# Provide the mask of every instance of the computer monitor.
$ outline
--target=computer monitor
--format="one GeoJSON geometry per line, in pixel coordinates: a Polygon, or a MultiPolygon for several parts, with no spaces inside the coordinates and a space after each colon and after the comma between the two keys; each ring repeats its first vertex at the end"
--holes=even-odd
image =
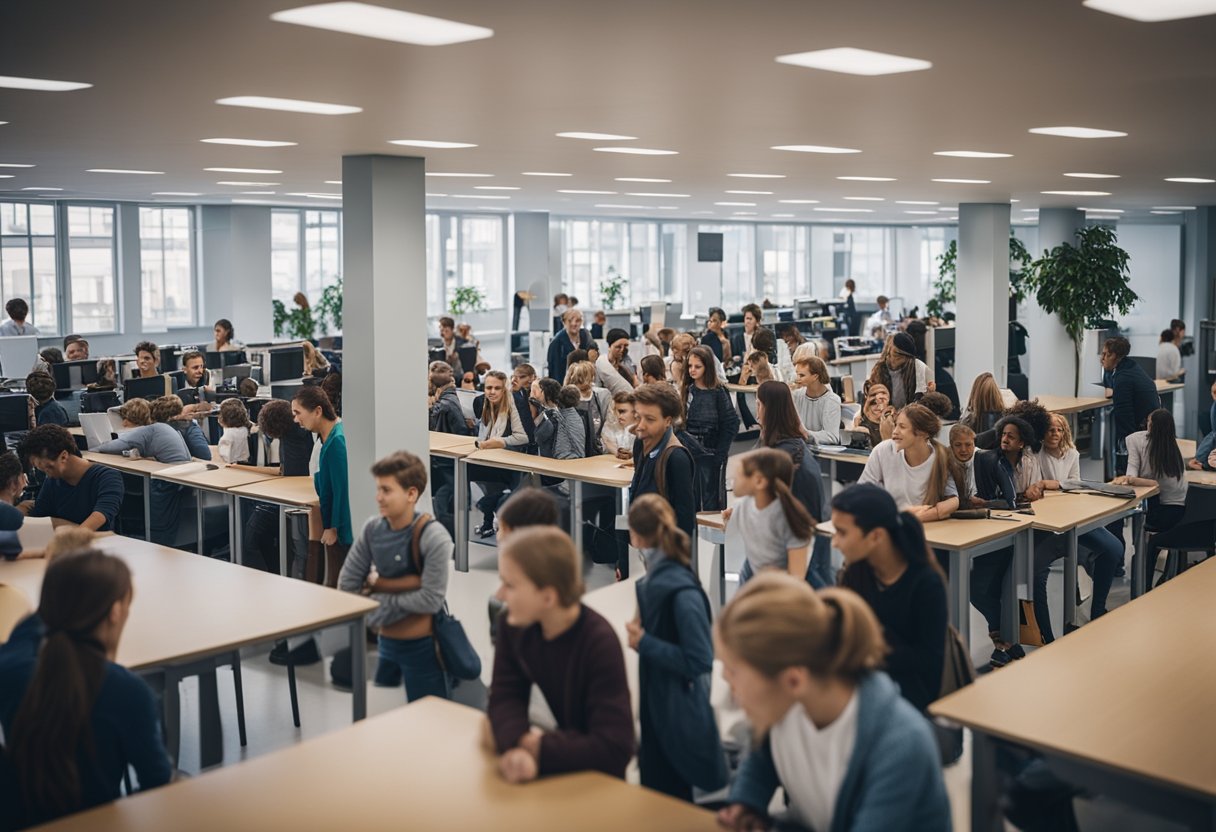
{"type": "Polygon", "coordinates": [[[248,364],[233,364],[235,365],[225,366],[222,370],[222,380],[227,381],[233,379],[241,379],[251,377],[252,369],[252,365],[248,364]]]}
{"type": "Polygon", "coordinates": [[[217,352],[209,351],[204,354],[205,358],[205,366],[209,369],[219,369],[236,364],[242,364],[246,363],[246,353],[242,350],[232,350],[228,351],[217,352]]]}
{"type": "Polygon", "coordinates": [[[302,346],[273,350],[269,351],[269,376],[268,381],[271,383],[288,380],[296,380],[302,378],[304,374],[304,355],[302,346]]]}
{"type": "Polygon", "coordinates": [[[64,362],[51,365],[52,372],[59,390],[72,390],[79,389],[96,382],[98,377],[96,360],[87,359],[83,360],[64,362]]]}
{"type": "Polygon", "coordinates": [[[474,346],[461,346],[458,351],[461,367],[464,372],[473,372],[477,364],[478,347],[474,346]]]}
{"type": "Polygon", "coordinates": [[[125,381],[123,385],[124,401],[130,401],[137,398],[154,399],[171,394],[173,390],[172,378],[167,375],[160,375],[147,378],[136,378],[125,381]]]}
{"type": "Polygon", "coordinates": [[[11,394],[0,394],[0,434],[28,431],[34,427],[33,400],[27,393],[13,393],[11,394]]]}

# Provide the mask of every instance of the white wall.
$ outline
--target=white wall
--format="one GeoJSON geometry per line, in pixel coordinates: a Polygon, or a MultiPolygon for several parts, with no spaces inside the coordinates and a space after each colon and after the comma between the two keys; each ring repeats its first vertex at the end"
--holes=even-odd
{"type": "Polygon", "coordinates": [[[1182,227],[1178,225],[1139,225],[1119,223],[1117,227],[1117,243],[1129,254],[1130,286],[1140,299],[1130,313],[1120,319],[1120,324],[1127,329],[1133,355],[1155,356],[1161,331],[1168,328],[1171,319],[1182,316],[1181,274],[1182,268],[1182,227]]]}

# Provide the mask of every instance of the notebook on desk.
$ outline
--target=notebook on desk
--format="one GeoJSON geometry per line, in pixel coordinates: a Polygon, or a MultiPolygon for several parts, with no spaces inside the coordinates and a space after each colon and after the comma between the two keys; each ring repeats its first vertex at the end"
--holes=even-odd
{"type": "Polygon", "coordinates": [[[46,549],[54,535],[53,519],[49,517],[27,517],[18,531],[18,538],[23,552],[41,552],[46,549]]]}
{"type": "Polygon", "coordinates": [[[114,434],[112,422],[109,413],[87,413],[81,412],[79,416],[81,427],[84,432],[88,449],[93,450],[102,444],[111,440],[114,434]]]}

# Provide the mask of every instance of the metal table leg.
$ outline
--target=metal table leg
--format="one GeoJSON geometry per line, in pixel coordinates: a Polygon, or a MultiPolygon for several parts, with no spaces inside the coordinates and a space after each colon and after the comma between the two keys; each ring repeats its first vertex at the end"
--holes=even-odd
{"type": "Polygon", "coordinates": [[[454,486],[455,494],[454,499],[455,563],[457,571],[468,572],[468,548],[469,540],[468,517],[468,498],[467,465],[463,459],[456,459],[454,465],[455,471],[454,486]]]}
{"type": "Polygon", "coordinates": [[[348,625],[350,641],[352,684],[352,721],[358,721],[366,718],[367,702],[367,677],[365,632],[366,628],[365,617],[360,617],[348,625]]]}
{"type": "Polygon", "coordinates": [[[204,492],[200,489],[195,489],[196,497],[197,546],[197,552],[201,555],[206,554],[204,547],[204,523],[203,500],[204,492]]]}
{"type": "Polygon", "coordinates": [[[1147,538],[1145,526],[1146,515],[1144,511],[1140,510],[1132,515],[1133,543],[1133,556],[1129,567],[1132,571],[1131,592],[1131,598],[1136,598],[1143,594],[1146,590],[1147,559],[1149,555],[1147,548],[1147,538]]]}
{"type": "Polygon", "coordinates": [[[151,533],[150,529],[151,517],[151,503],[150,494],[152,479],[150,474],[144,474],[142,478],[144,511],[144,529],[145,533],[144,538],[147,541],[151,541],[151,533]]]}
{"type": "Polygon", "coordinates": [[[1000,777],[997,766],[995,740],[985,734],[972,730],[972,768],[971,821],[970,828],[975,832],[994,832],[1004,827],[999,807],[1000,793],[1000,777]]]}
{"type": "Polygon", "coordinates": [[[583,552],[583,511],[582,506],[584,485],[580,480],[572,479],[567,481],[571,484],[571,537],[575,550],[581,556],[583,552]]]}
{"type": "Polygon", "coordinates": [[[228,492],[227,498],[230,520],[229,528],[231,549],[234,563],[244,565],[242,531],[240,519],[240,497],[228,492]]]}
{"type": "Polygon", "coordinates": [[[1063,626],[1065,630],[1070,625],[1076,625],[1076,601],[1078,557],[1078,534],[1076,526],[1067,532],[1067,550],[1064,568],[1064,611],[1063,626]]]}
{"type": "Polygon", "coordinates": [[[215,667],[198,673],[199,698],[200,767],[205,769],[223,762],[223,736],[218,697],[217,681],[215,667]]]}
{"type": "Polygon", "coordinates": [[[950,568],[949,581],[951,590],[949,602],[950,619],[960,634],[965,645],[970,645],[969,585],[970,577],[970,558],[964,550],[949,550],[949,564],[950,568]]]}
{"type": "Polygon", "coordinates": [[[280,575],[284,577],[290,577],[288,559],[287,520],[287,507],[281,504],[278,507],[278,527],[279,547],[280,575]]]}
{"type": "MultiPolygon", "coordinates": [[[[1029,557],[1031,546],[1028,542],[1033,530],[1028,528],[1014,536],[1014,560],[1006,571],[1003,580],[1002,595],[1003,599],[1001,628],[1003,640],[1011,644],[1017,644],[1020,640],[1017,587],[1017,575],[1022,571],[1021,566],[1029,557]]],[[[989,553],[986,557],[994,556],[998,553],[989,553]]]]}

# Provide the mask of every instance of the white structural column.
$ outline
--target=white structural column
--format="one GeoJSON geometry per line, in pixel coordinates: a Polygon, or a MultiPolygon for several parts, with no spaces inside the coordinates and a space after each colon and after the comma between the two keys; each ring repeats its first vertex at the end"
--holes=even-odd
{"type": "Polygon", "coordinates": [[[202,206],[200,221],[202,266],[207,288],[200,324],[209,327],[218,318],[228,318],[233,324],[237,339],[250,344],[271,339],[273,332],[272,316],[268,312],[272,305],[271,252],[271,209],[259,206],[217,206],[202,206]]]}
{"type": "Polygon", "coordinates": [[[957,319],[955,377],[961,402],[965,405],[974,379],[979,373],[991,371],[1000,386],[1006,387],[1009,313],[1008,290],[1010,207],[1008,203],[991,204],[961,204],[959,210],[959,247],[957,263],[957,319]]]}
{"type": "Polygon", "coordinates": [[[1216,312],[1213,308],[1213,283],[1216,279],[1216,206],[1202,206],[1186,213],[1184,236],[1184,260],[1182,318],[1187,324],[1187,334],[1195,339],[1196,354],[1183,359],[1186,371],[1186,389],[1185,436],[1198,437],[1200,430],[1199,414],[1210,406],[1210,387],[1213,379],[1203,377],[1200,371],[1199,352],[1201,348],[1199,325],[1202,320],[1210,320],[1216,317],[1216,312]]]}
{"type": "MultiPolygon", "coordinates": [[[[1075,396],[1075,363],[1073,359],[1075,348],[1071,339],[1056,315],[1044,312],[1032,295],[1025,301],[1025,325],[1028,331],[1029,385],[1031,395],[1052,395],[1075,396]]],[[[1075,232],[1085,226],[1085,213],[1074,208],[1042,208],[1039,213],[1038,250],[1030,253],[1035,260],[1046,250],[1050,250],[1065,242],[1075,246],[1077,242],[1075,232]]]]}
{"type": "MultiPolygon", "coordinates": [[[[429,452],[428,421],[425,393],[427,331],[424,162],[423,158],[368,155],[344,157],[342,170],[344,222],[343,270],[344,286],[343,393],[351,508],[356,530],[375,509],[374,485],[368,470],[376,459],[403,448],[427,461],[429,452]]],[[[429,508],[429,488],[424,502],[429,508]]]]}
{"type": "MultiPolygon", "coordinates": [[[[513,291],[526,291],[532,294],[526,321],[521,314],[520,326],[511,329],[518,329],[526,323],[529,330],[540,330],[550,328],[549,319],[552,306],[552,296],[560,290],[552,288],[550,280],[550,233],[548,212],[517,213],[512,217],[513,233],[513,291]]],[[[514,295],[508,305],[510,316],[514,314],[514,295]]]]}

